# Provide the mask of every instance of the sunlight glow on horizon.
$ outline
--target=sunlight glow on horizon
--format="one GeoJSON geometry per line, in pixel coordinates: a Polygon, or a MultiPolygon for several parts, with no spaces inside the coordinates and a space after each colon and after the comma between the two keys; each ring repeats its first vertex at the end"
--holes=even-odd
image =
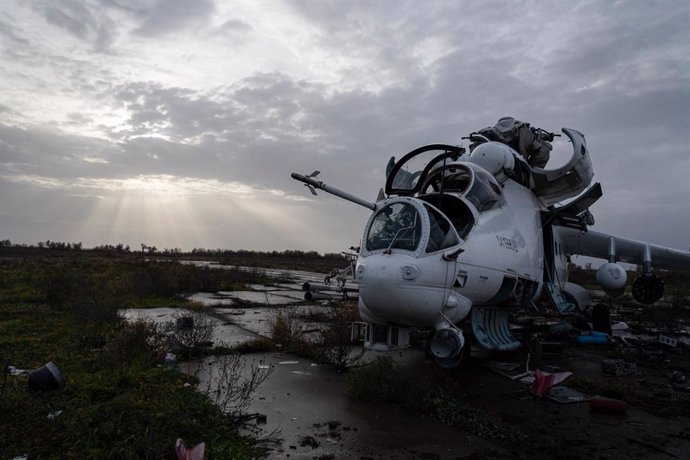
{"type": "Polygon", "coordinates": [[[27,175],[4,176],[0,178],[41,188],[82,196],[81,220],[74,223],[76,230],[72,239],[87,241],[94,232],[100,236],[97,244],[123,243],[135,248],[141,243],[157,245],[160,249],[165,247],[189,250],[193,247],[226,247],[233,246],[248,247],[252,238],[259,234],[263,235],[261,249],[274,249],[275,243],[290,246],[298,243],[279,229],[286,225],[299,229],[302,235],[308,231],[308,223],[284,209],[286,199],[294,203],[311,202],[309,198],[289,195],[281,190],[258,188],[243,183],[160,174],[156,175],[141,175],[125,179],[81,178],[69,180],[27,175]],[[253,228],[258,224],[260,233],[253,228]]]}

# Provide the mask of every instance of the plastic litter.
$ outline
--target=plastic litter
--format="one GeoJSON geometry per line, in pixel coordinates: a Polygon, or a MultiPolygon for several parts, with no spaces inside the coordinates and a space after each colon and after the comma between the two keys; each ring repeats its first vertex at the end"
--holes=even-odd
{"type": "Polygon", "coordinates": [[[593,335],[581,335],[576,338],[576,343],[582,345],[599,345],[608,343],[608,335],[604,334],[605,335],[593,335]]]}
{"type": "Polygon", "coordinates": [[[179,460],[204,460],[205,443],[203,442],[194,446],[190,448],[186,447],[181,439],[177,439],[175,447],[176,459],[179,460]]]}
{"type": "Polygon", "coordinates": [[[48,391],[60,389],[64,386],[64,379],[58,368],[52,361],[33,371],[29,374],[28,383],[29,390],[34,391],[48,391]]]}
{"type": "Polygon", "coordinates": [[[166,353],[164,360],[166,366],[170,368],[174,368],[176,365],[176,355],[173,353],[166,353]]]}
{"type": "Polygon", "coordinates": [[[616,413],[622,413],[626,411],[630,406],[624,401],[616,399],[608,398],[601,396],[597,395],[592,398],[589,402],[590,408],[595,411],[603,412],[616,413]]]}
{"type": "Polygon", "coordinates": [[[543,372],[538,369],[535,372],[535,379],[529,391],[534,395],[540,397],[544,395],[552,387],[557,385],[565,380],[573,374],[570,372],[560,372],[552,374],[543,372]]]}
{"type": "Polygon", "coordinates": [[[7,366],[6,371],[9,375],[15,376],[19,376],[29,374],[29,370],[20,369],[13,366],[7,366]]]}

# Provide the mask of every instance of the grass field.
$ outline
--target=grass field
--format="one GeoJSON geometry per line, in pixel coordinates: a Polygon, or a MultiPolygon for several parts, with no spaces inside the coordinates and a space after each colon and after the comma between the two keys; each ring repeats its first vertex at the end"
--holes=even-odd
{"type": "Polygon", "coordinates": [[[261,271],[213,270],[172,262],[158,262],[132,258],[79,257],[14,259],[0,261],[0,365],[32,370],[53,361],[67,380],[62,390],[32,394],[27,387],[27,377],[3,374],[0,386],[0,459],[26,455],[30,458],[172,458],[176,439],[182,438],[187,445],[205,441],[208,458],[253,458],[259,451],[254,440],[239,435],[236,419],[224,414],[204,395],[196,391],[190,377],[161,365],[164,352],[153,339],[155,332],[146,324],[124,324],[116,314],[119,309],[132,306],[183,306],[185,301],[179,293],[238,289],[246,283],[268,281],[261,271]]]}

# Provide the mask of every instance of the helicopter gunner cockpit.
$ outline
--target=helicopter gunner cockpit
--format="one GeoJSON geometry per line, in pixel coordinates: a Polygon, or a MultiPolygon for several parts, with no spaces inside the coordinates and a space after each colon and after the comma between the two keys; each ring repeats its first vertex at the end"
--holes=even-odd
{"type": "Polygon", "coordinates": [[[416,208],[412,205],[408,203],[393,203],[381,209],[371,223],[368,234],[366,243],[366,247],[368,251],[399,249],[411,251],[416,250],[419,244],[422,231],[422,225],[420,216],[416,208]]]}
{"type": "Polygon", "coordinates": [[[399,201],[389,203],[376,213],[368,226],[365,248],[369,252],[383,251],[383,254],[401,251],[432,253],[450,248],[458,245],[461,241],[453,225],[445,216],[431,205],[403,198],[399,201]]]}

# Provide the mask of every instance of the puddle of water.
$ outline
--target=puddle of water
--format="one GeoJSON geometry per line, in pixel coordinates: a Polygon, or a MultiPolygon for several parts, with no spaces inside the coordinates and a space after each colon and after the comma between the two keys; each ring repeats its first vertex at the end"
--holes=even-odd
{"type": "Polygon", "coordinates": [[[274,286],[269,286],[262,284],[249,284],[248,286],[252,289],[258,291],[269,291],[274,290],[277,288],[274,286]]]}
{"type": "Polygon", "coordinates": [[[206,306],[223,305],[232,305],[235,303],[234,299],[228,297],[220,292],[216,294],[212,293],[200,292],[191,295],[187,297],[188,300],[198,302],[206,306]]]}
{"type": "MultiPolygon", "coordinates": [[[[269,308],[244,308],[245,314],[237,316],[232,316],[232,321],[237,325],[246,330],[250,331],[254,334],[268,336],[270,333],[270,329],[268,321],[273,313],[274,310],[269,308]]],[[[221,308],[217,308],[216,311],[222,314],[226,314],[236,310],[221,308]]]]}
{"type": "Polygon", "coordinates": [[[272,287],[262,286],[266,289],[254,291],[220,291],[218,294],[225,298],[231,299],[236,299],[241,301],[250,302],[268,305],[286,305],[298,301],[303,300],[304,296],[303,293],[287,291],[274,291],[272,287]]]}
{"type": "Polygon", "coordinates": [[[140,319],[152,321],[155,324],[163,324],[167,322],[176,321],[175,314],[183,314],[188,310],[173,308],[164,308],[142,309],[131,308],[127,309],[119,310],[119,315],[129,322],[133,322],[140,319]]]}
{"type": "MultiPolygon", "coordinates": [[[[362,456],[409,458],[417,458],[429,453],[431,457],[454,457],[460,452],[467,455],[482,447],[482,440],[474,440],[472,446],[461,432],[432,420],[421,418],[385,404],[353,402],[345,395],[345,378],[326,366],[315,366],[308,360],[291,360],[288,354],[260,353],[246,356],[246,373],[254,366],[275,366],[272,374],[257,390],[246,413],[258,413],[266,415],[266,424],[256,426],[260,434],[267,435],[276,430],[283,443],[269,454],[269,458],[285,458],[289,453],[291,458],[317,458],[324,455],[331,455],[337,458],[358,458],[362,456]],[[300,445],[307,435],[316,440],[318,445],[300,445]],[[296,363],[289,365],[279,365],[286,362],[296,363]]],[[[200,388],[205,388],[209,375],[206,371],[197,373],[200,380],[200,388]]],[[[199,364],[182,363],[192,370],[199,369],[199,364]]],[[[213,366],[213,357],[203,363],[213,366]]]]}
{"type": "MultiPolygon", "coordinates": [[[[211,320],[215,327],[213,337],[213,341],[215,345],[221,345],[232,346],[252,340],[256,338],[256,334],[241,327],[226,322],[212,316],[204,315],[207,318],[211,320]]],[[[190,314],[194,313],[187,310],[170,308],[155,308],[153,309],[125,309],[119,311],[120,315],[127,321],[135,321],[139,319],[151,320],[154,324],[160,325],[171,322],[174,323],[180,315],[190,314]]]]}

